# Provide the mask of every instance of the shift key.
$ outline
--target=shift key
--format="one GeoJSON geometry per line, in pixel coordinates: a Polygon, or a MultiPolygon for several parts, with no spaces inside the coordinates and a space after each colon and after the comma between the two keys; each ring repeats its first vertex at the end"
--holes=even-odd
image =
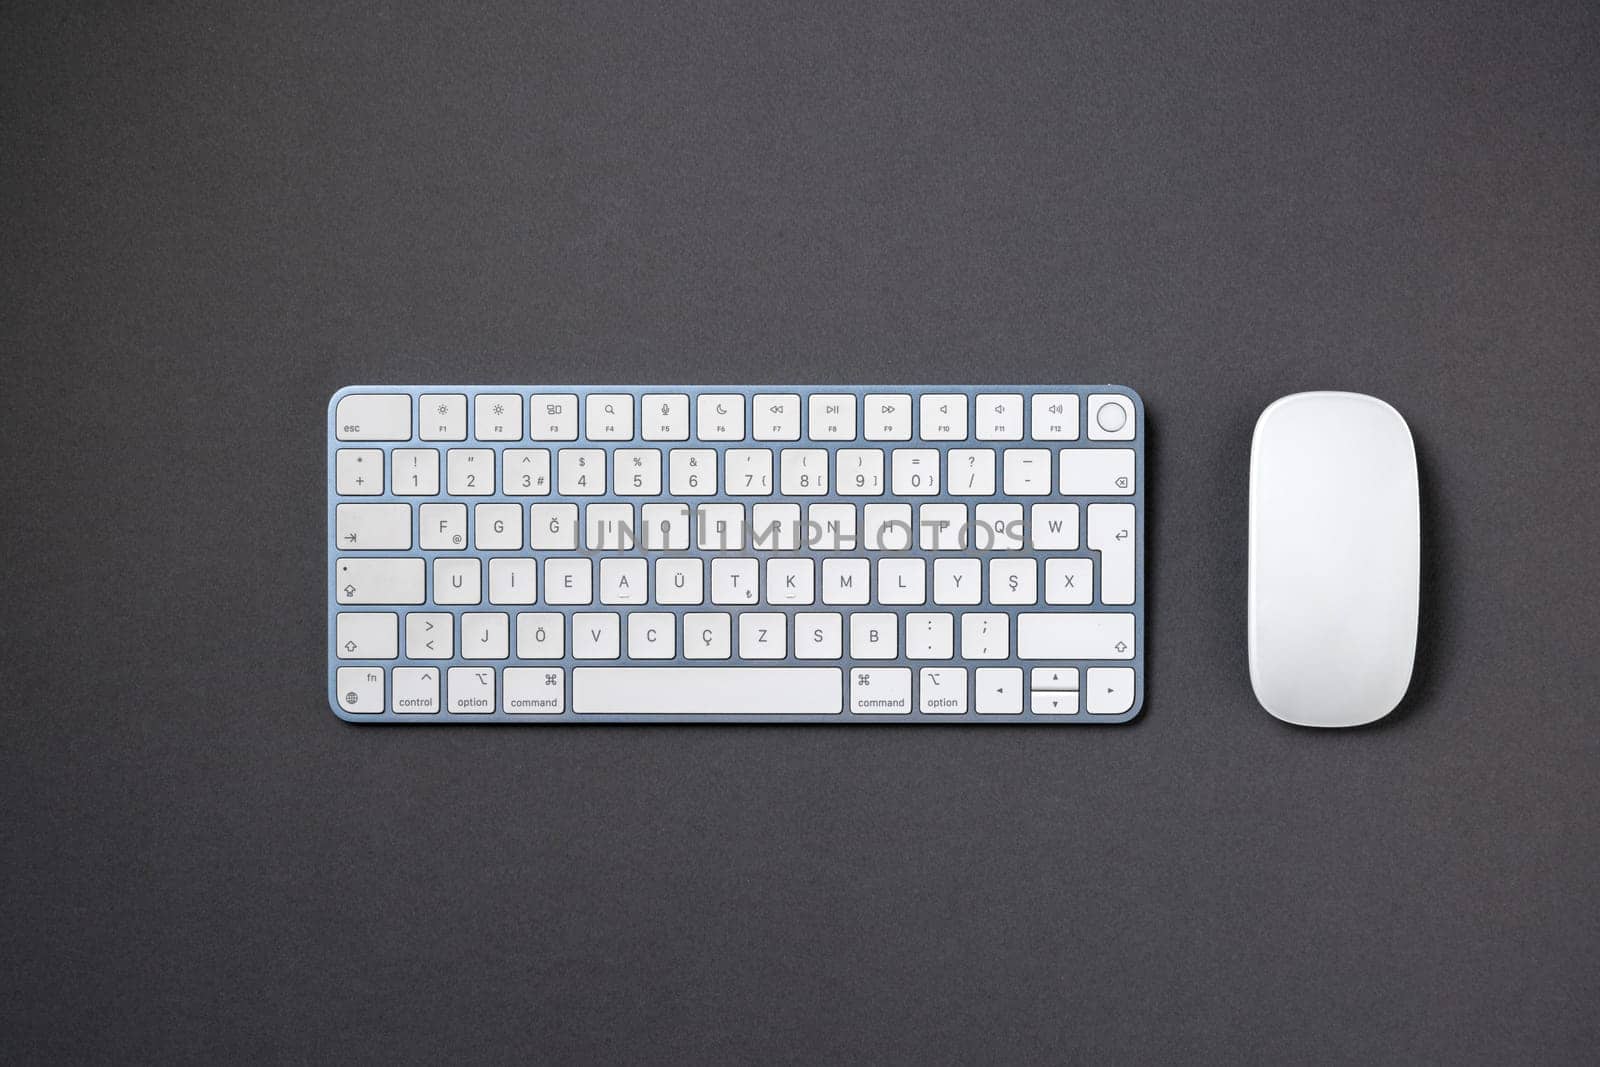
{"type": "Polygon", "coordinates": [[[349,557],[338,560],[335,583],[338,603],[358,605],[416,605],[425,603],[425,561],[418,557],[383,558],[349,557]]]}
{"type": "Polygon", "coordinates": [[[1129,613],[1083,612],[1024,613],[1017,616],[1017,656],[1024,660],[1125,660],[1134,658],[1135,616],[1129,613]]]}

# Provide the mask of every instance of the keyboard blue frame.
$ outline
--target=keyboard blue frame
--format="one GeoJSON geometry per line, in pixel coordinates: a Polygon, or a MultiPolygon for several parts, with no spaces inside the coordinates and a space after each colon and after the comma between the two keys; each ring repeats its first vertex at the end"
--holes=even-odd
{"type": "MultiPolygon", "coordinates": [[[[327,603],[327,699],[335,715],[351,723],[430,725],[490,724],[549,725],[564,723],[699,723],[758,723],[770,725],[804,723],[851,725],[871,722],[901,724],[997,724],[1102,725],[1128,722],[1141,714],[1145,700],[1146,504],[1146,467],[1145,444],[1148,434],[1145,407],[1138,392],[1115,384],[1097,385],[878,385],[786,384],[738,386],[711,384],[689,385],[575,385],[555,383],[535,385],[360,385],[343,387],[330,398],[327,414],[327,603]],[[775,492],[770,499],[806,504],[832,502],[861,504],[886,501],[913,503],[1016,503],[1024,505],[1051,501],[1129,503],[1136,505],[1137,543],[1134,605],[1105,606],[1100,601],[1097,581],[1093,604],[1071,607],[1075,613],[1105,611],[1135,615],[1135,646],[1132,660],[1098,660],[1024,661],[1013,656],[1002,660],[967,661],[958,657],[943,661],[913,660],[902,658],[854,662],[846,655],[838,662],[844,674],[845,711],[838,715],[780,715],[731,712],[688,716],[651,714],[629,715],[577,715],[571,711],[573,668],[633,664],[655,667],[680,666],[706,667],[718,664],[679,657],[644,662],[577,660],[570,656],[572,641],[565,642],[569,654],[559,659],[523,660],[511,659],[494,663],[457,657],[446,660],[413,660],[406,658],[402,633],[400,655],[389,661],[339,660],[335,643],[335,617],[340,609],[335,596],[336,579],[335,506],[339,501],[420,503],[432,498],[392,495],[387,477],[384,494],[341,499],[335,492],[335,461],[338,448],[383,449],[386,471],[392,468],[388,453],[396,448],[425,447],[441,450],[469,447],[496,451],[496,494],[466,499],[468,503],[500,503],[573,502],[581,506],[591,503],[638,503],[677,499],[664,492],[657,497],[602,495],[571,499],[554,492],[544,497],[507,496],[497,491],[503,488],[501,453],[507,448],[544,448],[554,450],[563,447],[603,448],[607,453],[607,469],[612,469],[612,453],[618,448],[654,447],[664,450],[676,447],[714,449],[719,453],[718,470],[725,468],[721,454],[732,448],[765,447],[769,448],[802,447],[827,449],[832,472],[832,453],[843,448],[934,448],[944,453],[953,448],[981,447],[998,449],[1032,446],[1055,450],[1073,448],[1131,448],[1135,454],[1135,492],[1131,495],[1095,497],[1077,496],[1008,496],[1002,492],[979,498],[945,494],[912,498],[886,493],[881,497],[843,496],[832,492],[818,497],[791,498],[775,492]],[[527,396],[558,392],[578,395],[579,440],[571,442],[518,441],[478,441],[470,435],[473,411],[470,401],[467,410],[469,437],[462,441],[423,441],[415,438],[419,423],[416,411],[417,397],[424,393],[514,393],[522,395],[524,430],[527,422],[527,396]],[[920,441],[920,403],[912,403],[912,439],[906,442],[869,440],[861,436],[849,441],[808,441],[809,405],[805,398],[812,393],[854,394],[858,399],[858,432],[864,415],[864,397],[869,393],[931,393],[965,394],[969,399],[969,436],[965,440],[920,441]],[[453,715],[448,712],[444,680],[450,667],[496,667],[497,703],[501,684],[497,670],[509,666],[561,668],[566,672],[566,710],[558,715],[509,715],[499,710],[487,715],[453,715]],[[969,670],[969,711],[961,715],[925,715],[914,710],[908,714],[860,714],[849,712],[849,670],[854,666],[874,669],[905,668],[912,670],[914,698],[919,668],[932,666],[965,667],[969,670]],[[755,394],[796,393],[801,395],[801,438],[799,442],[757,441],[748,437],[741,441],[699,441],[693,437],[696,393],[742,394],[747,399],[747,422],[755,394]],[[691,437],[686,441],[587,441],[583,436],[586,407],[583,400],[590,393],[633,394],[636,412],[643,412],[640,398],[646,394],[681,393],[690,395],[691,437]],[[338,668],[368,665],[386,667],[436,667],[440,672],[441,711],[433,715],[398,715],[389,709],[380,715],[348,714],[338,705],[336,681],[338,668]],[[1089,715],[1081,709],[1077,715],[1033,715],[1028,703],[1030,668],[1052,665],[1081,667],[1080,694],[1087,685],[1087,667],[1131,667],[1135,673],[1134,702],[1129,710],[1119,715],[1089,715]],[[1025,429],[1032,430],[1031,395],[1039,392],[1079,395],[1080,434],[1077,440],[1036,442],[1025,433],[1021,441],[980,440],[970,434],[979,393],[1022,393],[1025,429]],[[341,397],[354,393],[408,394],[413,400],[413,439],[403,442],[339,441],[336,436],[335,413],[341,397]],[[1024,672],[1023,712],[1019,715],[979,715],[972,709],[971,688],[976,668],[1021,668],[1024,672]],[[1088,395],[1115,393],[1131,400],[1137,417],[1135,438],[1125,441],[1095,441],[1087,439],[1088,395]]],[[[350,611],[393,611],[402,616],[408,611],[449,613],[457,617],[453,624],[458,634],[461,613],[501,610],[514,616],[518,611],[543,611],[571,616],[574,612],[647,610],[675,614],[718,609],[709,604],[684,606],[658,605],[653,602],[635,607],[594,604],[559,606],[428,605],[407,607],[345,606],[350,611]]],[[[874,601],[866,605],[830,607],[822,604],[794,607],[753,604],[749,610],[782,612],[792,618],[795,613],[831,610],[892,612],[903,618],[908,612],[947,610],[953,613],[975,610],[1003,613],[1011,617],[1011,649],[1015,650],[1015,616],[1021,612],[1051,610],[1047,605],[994,605],[987,602],[971,607],[925,605],[880,605],[874,601]]],[[[431,595],[433,558],[475,556],[486,560],[498,556],[542,558],[546,555],[570,556],[576,553],[510,552],[486,550],[431,551],[415,549],[405,553],[374,551],[354,554],[376,556],[408,555],[424,557],[431,595]]],[[[855,550],[848,555],[876,560],[883,556],[915,556],[930,561],[956,554],[915,549],[903,552],[855,550]]],[[[742,661],[737,658],[720,662],[724,665],[826,667],[828,663],[816,660],[798,660],[791,655],[781,660],[742,661]]],[[[727,502],[746,504],[759,503],[768,498],[726,496],[720,492],[692,498],[691,503],[727,502]]],[[[750,549],[730,555],[762,560],[775,555],[825,557],[826,553],[757,551],[750,549]]],[[[1087,547],[1087,509],[1080,511],[1079,548],[1069,555],[1098,556],[1087,547]]],[[[1002,554],[1008,559],[1029,556],[1038,559],[1061,552],[1039,552],[1027,548],[1002,554]]],[[[730,553],[701,552],[692,547],[686,551],[649,554],[709,558],[730,553]]],[[[592,558],[644,556],[636,552],[591,552],[592,558]]],[[[386,710],[393,690],[386,674],[384,690],[386,710]]],[[[439,497],[444,497],[444,472],[441,460],[439,497]]],[[[662,480],[665,489],[667,464],[663,463],[662,480]]],[[[983,581],[987,593],[987,567],[983,568],[983,581]]],[[[413,544],[420,543],[413,529],[413,544]]],[[[997,490],[1003,488],[997,473],[997,490]]],[[[737,606],[727,606],[726,610],[737,611],[737,606]]],[[[459,654],[459,639],[453,643],[459,654]]],[[[1001,553],[979,553],[982,557],[1001,553]]],[[[889,464],[885,463],[886,484],[889,464]]]]}

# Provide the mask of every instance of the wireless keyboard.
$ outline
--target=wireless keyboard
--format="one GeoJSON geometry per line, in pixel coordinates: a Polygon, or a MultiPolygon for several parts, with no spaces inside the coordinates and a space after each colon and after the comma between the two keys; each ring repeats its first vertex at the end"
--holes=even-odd
{"type": "Polygon", "coordinates": [[[349,386],[331,398],[328,428],[329,699],[335,714],[351,722],[1122,722],[1143,707],[1145,414],[1138,394],[1121,386],[540,386],[349,386]]]}

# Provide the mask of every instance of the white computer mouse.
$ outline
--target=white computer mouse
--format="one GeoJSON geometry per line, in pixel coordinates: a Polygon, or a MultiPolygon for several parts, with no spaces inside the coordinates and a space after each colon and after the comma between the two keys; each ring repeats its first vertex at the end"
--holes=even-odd
{"type": "Polygon", "coordinates": [[[1419,491],[1415,450],[1407,423],[1393,407],[1376,397],[1347,392],[1307,392],[1286,396],[1267,407],[1257,422],[1253,440],[1250,477],[1248,647],[1252,686],[1261,705],[1278,719],[1303,726],[1350,727],[1380,720],[1397,706],[1410,684],[1416,648],[1420,559],[1419,491]]]}

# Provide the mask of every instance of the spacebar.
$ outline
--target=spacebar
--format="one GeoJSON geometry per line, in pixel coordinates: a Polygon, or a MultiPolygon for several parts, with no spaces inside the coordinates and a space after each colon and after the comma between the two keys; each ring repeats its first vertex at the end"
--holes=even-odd
{"type": "Polygon", "coordinates": [[[837,715],[842,713],[842,671],[837,668],[654,667],[574,668],[572,709],[576,714],[611,715],[837,715]]]}

